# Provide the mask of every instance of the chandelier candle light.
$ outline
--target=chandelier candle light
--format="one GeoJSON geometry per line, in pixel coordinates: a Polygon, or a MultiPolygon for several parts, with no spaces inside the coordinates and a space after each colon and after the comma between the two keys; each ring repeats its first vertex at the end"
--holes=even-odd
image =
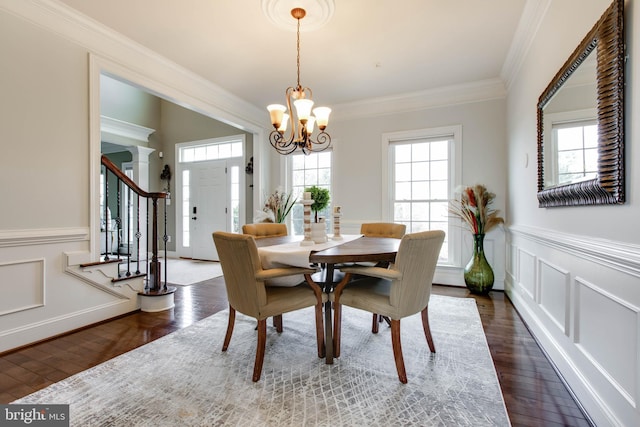
{"type": "Polygon", "coordinates": [[[271,121],[275,129],[269,136],[269,141],[279,154],[286,155],[291,154],[299,148],[305,154],[322,151],[330,147],[331,143],[331,137],[325,130],[327,126],[331,109],[327,107],[318,107],[312,110],[314,115],[311,115],[313,104],[311,88],[300,86],[300,20],[307,14],[303,8],[295,8],[291,10],[291,14],[297,21],[297,86],[287,88],[285,93],[286,106],[279,104],[272,104],[267,107],[270,114],[271,121]],[[315,140],[311,138],[316,124],[319,130],[315,140]],[[290,119],[291,125],[286,137],[287,126],[290,119]],[[291,107],[292,99],[295,110],[291,107]]]}

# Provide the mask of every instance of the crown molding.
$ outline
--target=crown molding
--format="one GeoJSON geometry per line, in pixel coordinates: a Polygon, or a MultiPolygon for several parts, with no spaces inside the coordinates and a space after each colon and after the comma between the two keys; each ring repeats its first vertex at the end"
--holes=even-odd
{"type": "Polygon", "coordinates": [[[473,103],[496,99],[505,99],[507,94],[505,87],[500,78],[486,80],[428,90],[386,97],[375,98],[331,106],[335,117],[339,117],[339,121],[419,111],[426,109],[473,103]]]}
{"type": "Polygon", "coordinates": [[[149,128],[132,123],[112,118],[105,116],[101,116],[101,132],[103,136],[103,140],[106,141],[105,137],[114,136],[128,138],[139,141],[147,143],[150,135],[156,131],[153,129],[149,128]]]}
{"type": "Polygon", "coordinates": [[[108,59],[124,66],[135,72],[160,82],[167,86],[167,92],[185,94],[190,107],[221,121],[248,130],[264,129],[266,119],[262,110],[198,75],[151,50],[137,43],[95,20],[56,0],[0,0],[0,9],[53,33],[86,49],[91,53],[108,59]]]}
{"type": "Polygon", "coordinates": [[[505,83],[505,87],[509,90],[511,85],[520,69],[535,37],[546,14],[551,3],[551,0],[527,0],[522,14],[519,21],[514,37],[501,71],[500,76],[505,83]]]}

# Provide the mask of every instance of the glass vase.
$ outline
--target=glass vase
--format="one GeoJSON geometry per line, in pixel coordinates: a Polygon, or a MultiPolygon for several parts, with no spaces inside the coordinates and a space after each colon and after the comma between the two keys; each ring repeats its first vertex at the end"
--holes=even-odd
{"type": "Polygon", "coordinates": [[[473,255],[471,259],[464,269],[464,279],[467,287],[473,294],[486,294],[492,289],[494,282],[494,273],[485,256],[483,246],[485,234],[473,234],[473,255]]]}

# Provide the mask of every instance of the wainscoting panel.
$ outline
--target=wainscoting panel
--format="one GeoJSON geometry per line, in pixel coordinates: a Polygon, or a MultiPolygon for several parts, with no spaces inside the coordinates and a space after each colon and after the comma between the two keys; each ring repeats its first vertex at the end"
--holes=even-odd
{"type": "Polygon", "coordinates": [[[522,249],[518,249],[518,266],[517,270],[518,272],[517,279],[522,291],[524,291],[529,298],[536,301],[536,259],[535,255],[522,249]]]}
{"type": "Polygon", "coordinates": [[[107,267],[96,267],[87,272],[76,264],[91,260],[88,228],[81,228],[17,230],[0,230],[0,352],[6,351],[133,311],[139,308],[138,290],[143,288],[142,278],[112,284],[111,279],[117,272],[117,267],[114,263],[108,266],[114,270],[111,275],[105,274],[107,267]]]}
{"type": "Polygon", "coordinates": [[[11,295],[11,298],[0,298],[0,316],[44,306],[45,302],[45,260],[41,258],[39,259],[13,261],[0,264],[0,295],[11,295]]]}
{"type": "Polygon", "coordinates": [[[506,246],[507,255],[506,258],[506,275],[511,277],[511,279],[515,279],[518,276],[517,271],[518,262],[517,261],[517,253],[518,255],[517,247],[511,243],[507,243],[506,246]]]}
{"type": "Polygon", "coordinates": [[[593,421],[595,425],[628,426],[640,424],[640,245],[594,238],[589,236],[568,235],[559,231],[520,226],[513,226],[508,230],[506,292],[538,342],[565,380],[593,421]]]}
{"type": "Polygon", "coordinates": [[[570,332],[569,327],[570,323],[569,300],[570,278],[569,272],[554,265],[545,260],[539,259],[539,293],[538,298],[541,307],[560,330],[568,336],[570,332]]]}
{"type": "Polygon", "coordinates": [[[640,349],[638,324],[640,320],[640,309],[625,302],[579,277],[575,278],[576,297],[575,306],[581,308],[576,313],[576,325],[574,333],[574,339],[577,347],[602,375],[609,380],[612,384],[632,405],[636,406],[638,367],[638,357],[640,349]],[[624,329],[618,326],[625,325],[624,329]]]}

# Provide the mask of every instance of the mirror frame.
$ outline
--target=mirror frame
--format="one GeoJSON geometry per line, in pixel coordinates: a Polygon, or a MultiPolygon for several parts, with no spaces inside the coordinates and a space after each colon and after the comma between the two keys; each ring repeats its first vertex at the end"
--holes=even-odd
{"type": "Polygon", "coordinates": [[[561,68],[541,95],[537,105],[538,161],[538,196],[539,207],[572,206],[610,204],[623,204],[625,199],[624,176],[624,105],[623,101],[624,83],[624,33],[623,29],[624,9],[624,0],[615,0],[613,2],[561,68]],[[547,188],[544,187],[544,154],[543,109],[577,68],[597,46],[597,110],[598,132],[598,177],[589,180],[547,188]]]}

